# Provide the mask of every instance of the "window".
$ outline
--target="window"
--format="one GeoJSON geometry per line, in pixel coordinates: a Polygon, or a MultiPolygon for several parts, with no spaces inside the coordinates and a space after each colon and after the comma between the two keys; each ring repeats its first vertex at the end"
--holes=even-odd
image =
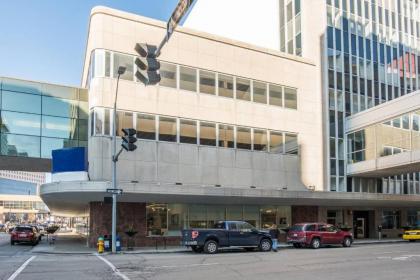
{"type": "Polygon", "coordinates": [[[197,88],[196,89],[197,79],[196,71],[195,69],[186,67],[180,66],[180,89],[196,92],[197,88]]]}
{"type": "Polygon", "coordinates": [[[282,95],[282,87],[280,86],[270,84],[269,87],[269,103],[270,105],[283,106],[282,95]]]}
{"type": "Polygon", "coordinates": [[[244,100],[249,101],[251,100],[250,95],[250,80],[246,80],[241,78],[237,78],[236,81],[236,98],[240,100],[244,100]]]}
{"type": "Polygon", "coordinates": [[[78,110],[77,101],[74,100],[62,99],[54,97],[49,97],[43,96],[42,99],[42,114],[47,115],[64,117],[71,118],[77,118],[78,114],[78,110]]]}
{"type": "Polygon", "coordinates": [[[268,145],[267,132],[264,130],[257,129],[253,129],[254,135],[254,140],[253,149],[257,151],[267,151],[268,145]]]}
{"type": "Polygon", "coordinates": [[[133,121],[133,114],[130,112],[118,112],[117,110],[116,127],[116,135],[119,136],[123,136],[124,134],[122,131],[122,129],[130,128],[134,128],[133,121]]]}
{"type": "Polygon", "coordinates": [[[219,131],[219,147],[234,148],[234,130],[233,126],[220,124],[218,125],[219,131]]]}
{"type": "Polygon", "coordinates": [[[182,120],[181,118],[180,123],[180,143],[195,144],[197,144],[197,126],[196,121],[188,120],[182,120]]]}
{"type": "Polygon", "coordinates": [[[78,147],[78,141],[76,140],[53,138],[42,137],[41,140],[41,157],[44,158],[51,158],[52,156],[52,150],[65,148],[74,147],[78,147]]]}
{"type": "Polygon", "coordinates": [[[42,116],[42,136],[43,136],[72,139],[76,139],[77,127],[76,128],[77,120],[75,119],[64,118],[58,117],[46,116],[42,116]]]}
{"type": "Polygon", "coordinates": [[[221,96],[226,97],[233,98],[233,78],[234,77],[221,74],[218,74],[218,91],[219,89],[218,95],[221,96]]]}
{"type": "Polygon", "coordinates": [[[13,112],[1,111],[1,120],[2,124],[1,127],[1,132],[4,133],[22,134],[31,135],[35,135],[39,136],[41,127],[41,116],[39,115],[13,112]]]}
{"type": "Polygon", "coordinates": [[[215,88],[215,73],[202,70],[200,70],[200,92],[203,93],[211,94],[215,95],[216,91],[215,93],[216,86],[215,88]]]}
{"type": "Polygon", "coordinates": [[[285,106],[286,108],[297,109],[297,90],[292,88],[284,87],[285,102],[285,106]]]}
{"type": "Polygon", "coordinates": [[[215,146],[216,146],[216,126],[214,123],[200,122],[200,145],[215,146]]]}
{"type": "Polygon", "coordinates": [[[175,118],[163,117],[159,117],[159,141],[163,141],[176,142],[177,140],[177,135],[176,120],[175,118]]]}
{"type": "Polygon", "coordinates": [[[32,157],[40,157],[40,137],[8,134],[1,134],[0,142],[2,143],[1,147],[1,154],[9,156],[32,157]]]}
{"type": "Polygon", "coordinates": [[[284,144],[283,133],[274,131],[270,131],[270,152],[273,153],[284,153],[283,148],[284,148],[284,144]]]}
{"type": "Polygon", "coordinates": [[[298,154],[298,142],[297,135],[285,133],[285,153],[288,154],[298,154]]]}
{"type": "Polygon", "coordinates": [[[110,135],[111,125],[110,119],[111,115],[110,113],[110,109],[104,109],[105,113],[104,124],[104,134],[106,135],[110,135]]]}
{"type": "Polygon", "coordinates": [[[159,72],[161,76],[161,80],[159,83],[160,86],[163,86],[173,88],[177,88],[177,79],[176,81],[177,75],[177,69],[176,65],[163,62],[161,62],[161,66],[159,72]]]}
{"type": "Polygon", "coordinates": [[[267,104],[267,84],[265,83],[254,81],[253,82],[253,101],[259,103],[267,104]]]}
{"type": "Polygon", "coordinates": [[[146,206],[147,226],[147,235],[150,236],[157,235],[161,236],[162,235],[166,235],[167,231],[167,205],[165,204],[160,204],[156,203],[154,204],[150,204],[146,206]]]}
{"type": "Polygon", "coordinates": [[[137,138],[154,140],[157,138],[156,137],[155,116],[148,115],[142,114],[137,114],[137,122],[136,126],[137,134],[137,138]]]}
{"type": "Polygon", "coordinates": [[[114,53],[113,72],[113,77],[118,77],[118,68],[121,66],[126,67],[125,73],[120,76],[121,79],[133,81],[134,74],[133,69],[134,69],[133,56],[124,54],[114,53]]]}
{"type": "Polygon", "coordinates": [[[400,213],[399,211],[385,210],[383,211],[382,220],[382,225],[383,229],[396,229],[400,228],[400,213]]]}
{"type": "Polygon", "coordinates": [[[241,127],[237,127],[237,135],[236,139],[237,141],[236,146],[238,149],[242,149],[251,150],[251,133],[250,128],[241,127]]]}
{"type": "Polygon", "coordinates": [[[1,95],[2,99],[0,103],[3,110],[7,110],[20,112],[40,114],[41,112],[41,96],[32,94],[18,93],[17,92],[5,91],[3,90],[1,95]]]}

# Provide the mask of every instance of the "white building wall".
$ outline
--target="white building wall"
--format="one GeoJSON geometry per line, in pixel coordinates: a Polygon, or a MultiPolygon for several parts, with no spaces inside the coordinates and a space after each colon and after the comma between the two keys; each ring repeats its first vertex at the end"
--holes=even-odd
{"type": "Polygon", "coordinates": [[[278,50],[280,49],[279,24],[279,0],[266,0],[262,1],[248,0],[195,0],[197,1],[184,23],[182,26],[217,35],[267,48],[278,50]]]}

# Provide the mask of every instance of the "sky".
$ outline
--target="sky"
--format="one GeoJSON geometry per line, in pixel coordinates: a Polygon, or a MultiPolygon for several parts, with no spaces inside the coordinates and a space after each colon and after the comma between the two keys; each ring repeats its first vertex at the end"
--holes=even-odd
{"type": "Polygon", "coordinates": [[[17,78],[75,86],[80,86],[89,17],[91,9],[95,6],[101,5],[161,20],[167,21],[179,0],[0,0],[0,76],[17,78]]]}

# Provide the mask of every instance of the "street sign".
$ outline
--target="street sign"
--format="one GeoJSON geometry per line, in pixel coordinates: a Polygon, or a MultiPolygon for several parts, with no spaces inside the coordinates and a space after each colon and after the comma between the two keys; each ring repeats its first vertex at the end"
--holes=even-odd
{"type": "Polygon", "coordinates": [[[167,23],[167,29],[168,37],[172,34],[174,30],[185,14],[191,6],[195,0],[180,0],[167,23]]]}
{"type": "Polygon", "coordinates": [[[155,55],[157,58],[160,54],[160,52],[162,48],[169,39],[182,18],[193,4],[196,0],[180,0],[172,14],[167,23],[167,27],[166,34],[164,38],[156,50],[155,55]]]}
{"type": "Polygon", "coordinates": [[[122,195],[123,194],[123,190],[121,189],[116,189],[110,188],[112,189],[106,189],[106,192],[109,193],[118,195],[122,195]]]}

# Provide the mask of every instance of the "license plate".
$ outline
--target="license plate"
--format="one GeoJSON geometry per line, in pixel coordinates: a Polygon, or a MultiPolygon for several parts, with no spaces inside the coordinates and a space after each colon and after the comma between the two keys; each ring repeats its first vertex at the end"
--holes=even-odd
{"type": "Polygon", "coordinates": [[[26,234],[19,234],[19,237],[26,237],[26,234]]]}
{"type": "Polygon", "coordinates": [[[408,234],[413,235],[417,235],[419,233],[415,232],[411,232],[408,234]]]}
{"type": "Polygon", "coordinates": [[[197,241],[187,241],[183,243],[185,244],[183,245],[197,245],[197,241]]]}
{"type": "Polygon", "coordinates": [[[297,234],[293,234],[294,237],[297,237],[297,234]]]}

